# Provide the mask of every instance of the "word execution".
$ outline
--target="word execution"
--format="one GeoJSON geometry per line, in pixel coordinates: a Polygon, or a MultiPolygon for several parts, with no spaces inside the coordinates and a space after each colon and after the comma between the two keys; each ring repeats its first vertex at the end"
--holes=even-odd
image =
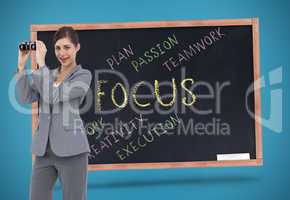
{"type": "Polygon", "coordinates": [[[180,120],[179,116],[175,113],[174,114],[169,116],[166,120],[162,122],[156,123],[152,126],[146,131],[140,134],[132,140],[128,140],[126,144],[123,144],[119,149],[115,151],[117,157],[122,161],[135,154],[138,152],[140,152],[149,146],[151,143],[156,142],[164,135],[165,136],[169,136],[174,134],[174,130],[179,126],[181,120],[180,120]]]}

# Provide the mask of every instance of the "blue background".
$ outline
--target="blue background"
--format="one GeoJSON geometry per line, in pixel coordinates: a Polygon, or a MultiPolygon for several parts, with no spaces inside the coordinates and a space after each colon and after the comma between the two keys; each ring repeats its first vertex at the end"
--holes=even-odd
{"type": "MultiPolygon", "coordinates": [[[[160,1],[156,0],[136,1],[123,0],[119,1],[108,0],[104,1],[86,1],[81,2],[73,1],[11,1],[1,4],[0,10],[1,30],[0,57],[1,82],[1,105],[0,174],[0,182],[1,199],[13,200],[28,199],[29,183],[31,172],[31,156],[30,152],[31,136],[31,116],[21,114],[14,110],[8,98],[8,86],[17,65],[17,47],[19,42],[30,39],[30,24],[92,23],[107,22],[152,21],[175,20],[210,19],[244,18],[259,17],[260,27],[261,75],[267,76],[268,72],[283,65],[283,82],[274,88],[283,88],[283,129],[281,133],[276,133],[263,126],[263,136],[264,166],[258,167],[203,168],[179,169],[137,170],[94,171],[89,173],[88,192],[88,199],[155,199],[159,198],[170,199],[274,199],[290,199],[289,187],[290,183],[290,164],[289,106],[285,103],[289,101],[289,86],[290,20],[290,1],[255,1],[251,0],[229,1],[222,0],[216,1],[188,1],[184,0],[172,1],[160,1]]],[[[270,117],[270,93],[271,87],[266,87],[262,92],[262,113],[265,118],[270,117]]],[[[61,199],[61,189],[58,182],[54,194],[55,199],[61,199]]]]}

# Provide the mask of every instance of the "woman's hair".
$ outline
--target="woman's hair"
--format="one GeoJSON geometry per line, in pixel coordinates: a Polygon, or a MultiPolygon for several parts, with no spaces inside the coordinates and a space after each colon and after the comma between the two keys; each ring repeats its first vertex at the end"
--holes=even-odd
{"type": "Polygon", "coordinates": [[[59,28],[57,32],[56,31],[53,37],[53,45],[55,45],[55,44],[58,40],[66,37],[69,38],[74,45],[75,45],[76,47],[79,42],[79,38],[77,33],[72,27],[68,26],[64,26],[60,28],[59,28]]]}

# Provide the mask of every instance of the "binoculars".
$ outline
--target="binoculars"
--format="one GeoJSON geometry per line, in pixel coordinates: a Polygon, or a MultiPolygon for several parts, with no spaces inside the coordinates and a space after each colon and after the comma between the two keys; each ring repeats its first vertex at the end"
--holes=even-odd
{"type": "Polygon", "coordinates": [[[23,42],[19,44],[19,48],[21,51],[32,50],[36,50],[36,42],[33,42],[29,41],[27,42],[23,42]]]}

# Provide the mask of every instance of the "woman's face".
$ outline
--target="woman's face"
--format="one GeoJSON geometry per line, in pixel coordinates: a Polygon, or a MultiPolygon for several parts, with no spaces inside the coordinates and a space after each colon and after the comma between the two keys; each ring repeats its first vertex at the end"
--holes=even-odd
{"type": "Polygon", "coordinates": [[[56,41],[55,46],[55,54],[61,65],[63,67],[69,66],[73,64],[76,64],[76,55],[80,48],[80,45],[78,44],[75,46],[68,37],[64,37],[66,38],[62,38],[56,41]]]}

